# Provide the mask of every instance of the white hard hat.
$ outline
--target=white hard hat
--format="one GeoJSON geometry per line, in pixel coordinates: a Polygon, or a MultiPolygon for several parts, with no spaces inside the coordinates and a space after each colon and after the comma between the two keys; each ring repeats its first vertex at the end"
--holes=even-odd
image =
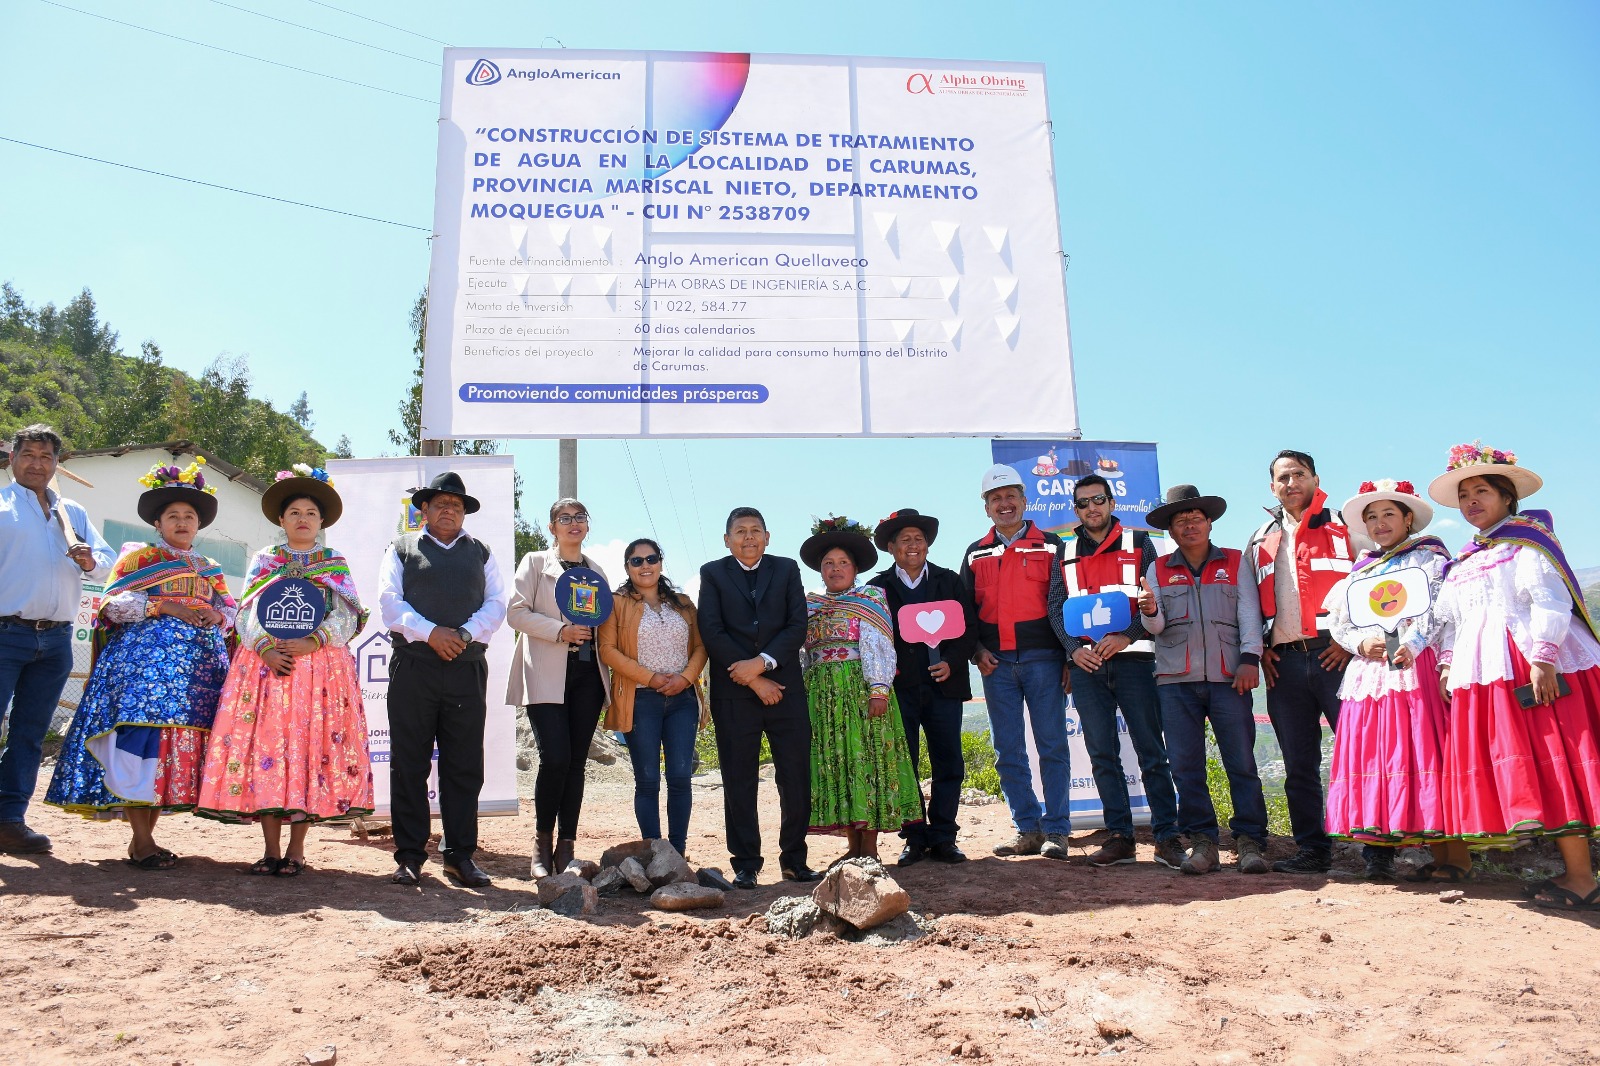
{"type": "Polygon", "coordinates": [[[990,467],[983,476],[982,482],[981,495],[986,497],[988,493],[996,489],[1009,486],[1023,487],[1023,481],[1021,476],[1012,466],[997,464],[990,467]]]}

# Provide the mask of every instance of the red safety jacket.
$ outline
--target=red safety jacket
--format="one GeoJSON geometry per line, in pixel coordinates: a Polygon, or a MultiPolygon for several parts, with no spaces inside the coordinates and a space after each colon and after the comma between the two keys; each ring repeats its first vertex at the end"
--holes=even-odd
{"type": "MultiPolygon", "coordinates": [[[[1068,558],[1063,565],[1063,578],[1068,598],[1094,593],[1117,592],[1125,594],[1130,598],[1130,610],[1137,615],[1138,582],[1143,555],[1135,539],[1135,531],[1123,528],[1119,521],[1114,520],[1104,539],[1091,554],[1068,558]]],[[[1147,653],[1154,652],[1153,644],[1146,639],[1131,643],[1126,651],[1147,653]]]]}
{"type": "Polygon", "coordinates": [[[1060,558],[1065,554],[1063,541],[1054,534],[1043,532],[1030,520],[1026,528],[1008,547],[992,528],[983,538],[969,546],[961,570],[976,607],[980,642],[992,651],[1018,651],[1042,648],[1062,651],[1048,616],[1048,600],[1052,574],[1058,572],[1060,558]]]}
{"type": "MultiPolygon", "coordinates": [[[[1327,494],[1319,488],[1302,516],[1295,540],[1293,561],[1300,601],[1301,639],[1312,639],[1331,624],[1323,603],[1334,585],[1347,576],[1352,568],[1353,554],[1349,532],[1338,513],[1326,506],[1327,494]]],[[[1273,518],[1261,527],[1251,539],[1250,551],[1257,577],[1261,610],[1269,639],[1276,610],[1275,573],[1277,554],[1284,533],[1281,508],[1273,511],[1273,518]]]]}

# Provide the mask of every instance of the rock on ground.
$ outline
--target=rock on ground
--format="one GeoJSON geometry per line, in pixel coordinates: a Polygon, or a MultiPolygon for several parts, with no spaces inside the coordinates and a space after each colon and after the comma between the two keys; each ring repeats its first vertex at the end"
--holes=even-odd
{"type": "Polygon", "coordinates": [[[598,908],[598,894],[592,884],[575,874],[563,873],[541,879],[537,885],[540,905],[556,913],[571,917],[592,913],[598,908]]]}
{"type": "Polygon", "coordinates": [[[608,894],[620,891],[628,882],[626,878],[617,867],[607,867],[599,872],[592,880],[592,885],[598,894],[608,894]]]}
{"type": "Polygon", "coordinates": [[[778,899],[770,906],[765,915],[768,932],[772,935],[798,939],[808,936],[822,916],[822,911],[810,896],[789,896],[778,899]]]}
{"type": "Polygon", "coordinates": [[[723,906],[724,894],[719,890],[688,882],[675,882],[657,889],[650,897],[651,905],[663,910],[678,911],[723,906]]]}
{"type": "Polygon", "coordinates": [[[706,887],[714,888],[724,892],[732,890],[732,885],[722,873],[720,869],[715,867],[703,867],[697,871],[696,876],[697,883],[706,887]]]}
{"type": "Polygon", "coordinates": [[[880,864],[870,859],[844,860],[832,868],[814,890],[812,897],[823,912],[834,916],[861,930],[873,929],[909,910],[910,897],[901,886],[888,875],[880,864]]]}
{"type": "Polygon", "coordinates": [[[696,880],[694,872],[686,860],[671,843],[663,839],[652,840],[652,854],[645,871],[647,877],[652,885],[658,887],[680,882],[692,882],[696,880]]]}
{"type": "Polygon", "coordinates": [[[625,859],[632,858],[639,860],[642,864],[648,862],[652,852],[653,841],[640,839],[627,842],[609,847],[602,853],[600,860],[601,867],[620,866],[625,859]]]}
{"type": "Polygon", "coordinates": [[[310,1066],[335,1066],[337,1054],[335,1045],[325,1045],[314,1050],[305,1052],[303,1057],[310,1066]]]}
{"type": "Polygon", "coordinates": [[[649,894],[654,887],[646,873],[645,868],[637,858],[630,857],[621,861],[617,869],[634,890],[643,894],[649,894]]]}
{"type": "Polygon", "coordinates": [[[568,865],[566,869],[562,872],[575,874],[583,879],[591,881],[600,873],[602,866],[592,860],[582,859],[574,859],[568,865]]]}

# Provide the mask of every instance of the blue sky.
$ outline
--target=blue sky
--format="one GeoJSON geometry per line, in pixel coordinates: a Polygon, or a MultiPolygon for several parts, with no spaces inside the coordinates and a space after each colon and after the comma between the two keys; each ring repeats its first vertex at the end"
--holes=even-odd
{"type": "MultiPolygon", "coordinates": [[[[1336,502],[1369,477],[1431,478],[1452,443],[1475,438],[1517,451],[1549,484],[1533,502],[1551,509],[1576,566],[1600,564],[1590,440],[1600,397],[1592,364],[1600,334],[1600,7],[1588,4],[861,4],[436,4],[343,0],[337,6],[457,45],[873,54],[1044,62],[1049,82],[1082,432],[1087,438],[1160,441],[1163,483],[1192,482],[1231,501],[1216,539],[1240,545],[1268,502],[1266,462],[1282,446],[1311,451],[1336,502]]],[[[259,390],[283,407],[306,389],[324,443],[348,433],[358,454],[382,454],[411,363],[407,314],[428,273],[426,234],[195,187],[0,142],[0,272],[32,302],[65,302],[87,284],[129,351],[154,338],[172,365],[196,372],[223,351],[249,355],[259,390]]],[[[432,217],[436,106],[211,51],[34,0],[0,2],[0,135],[424,227],[432,217]]],[[[720,548],[721,519],[735,502],[764,508],[779,551],[794,552],[814,513],[873,519],[904,505],[941,516],[945,533],[932,555],[949,566],[985,526],[976,490],[989,445],[975,440],[584,442],[580,486],[601,542],[656,530],[680,579],[720,548]]],[[[439,45],[305,0],[238,0],[238,5],[414,57],[408,59],[281,25],[211,0],[72,0],[74,8],[429,100],[437,98],[439,45]]],[[[525,510],[536,521],[556,487],[554,442],[512,445],[528,488],[525,510]]],[[[1454,546],[1466,536],[1447,511],[1438,531],[1454,546]]]]}

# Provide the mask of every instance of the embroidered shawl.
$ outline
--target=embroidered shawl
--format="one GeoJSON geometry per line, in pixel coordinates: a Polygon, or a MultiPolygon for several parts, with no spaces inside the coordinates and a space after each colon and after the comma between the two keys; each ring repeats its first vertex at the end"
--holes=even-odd
{"type": "Polygon", "coordinates": [[[1596,639],[1600,641],[1600,630],[1589,614],[1581,586],[1552,530],[1553,523],[1548,511],[1532,510],[1512,515],[1489,533],[1476,534],[1472,540],[1445,568],[1445,575],[1456,564],[1483,550],[1501,544],[1509,544],[1533,550],[1544,556],[1561,576],[1573,603],[1573,612],[1596,639]]]}
{"type": "MultiPolygon", "coordinates": [[[[352,574],[344,557],[333,549],[324,547],[312,551],[301,575],[347,603],[357,618],[356,629],[358,633],[365,627],[369,612],[361,605],[352,574]]],[[[248,609],[269,584],[281,577],[289,575],[297,563],[286,544],[279,544],[259,551],[253,558],[246,579],[246,591],[240,602],[241,609],[248,609]]]]}

